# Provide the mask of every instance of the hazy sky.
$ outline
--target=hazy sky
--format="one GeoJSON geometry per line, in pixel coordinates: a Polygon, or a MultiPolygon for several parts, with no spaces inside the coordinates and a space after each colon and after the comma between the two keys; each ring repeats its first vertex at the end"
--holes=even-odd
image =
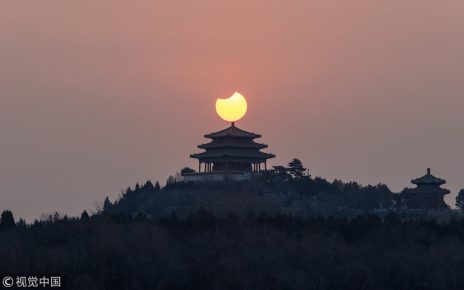
{"type": "Polygon", "coordinates": [[[159,180],[163,185],[168,175],[185,166],[198,166],[189,156],[204,139],[202,135],[229,125],[217,117],[214,107],[216,97],[229,97],[236,89],[247,97],[249,108],[247,115],[236,126],[263,134],[260,141],[269,144],[269,151],[278,155],[270,164],[284,164],[293,157],[301,158],[313,175],[375,184],[386,183],[395,191],[411,185],[409,179],[422,176],[430,166],[433,173],[448,180],[447,186],[453,192],[446,200],[453,205],[456,192],[464,185],[464,113],[464,2],[460,0],[397,0],[381,1],[363,0],[273,1],[267,0],[211,1],[29,1],[5,0],[0,2],[0,207],[12,209],[16,217],[36,218],[42,214],[54,211],[76,215],[108,196],[113,201],[123,188],[148,179],[159,180]]]}

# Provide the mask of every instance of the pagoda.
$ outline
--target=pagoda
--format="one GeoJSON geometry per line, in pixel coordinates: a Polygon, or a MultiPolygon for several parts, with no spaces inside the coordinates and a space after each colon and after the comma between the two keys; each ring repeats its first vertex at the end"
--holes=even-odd
{"type": "Polygon", "coordinates": [[[264,170],[267,171],[267,160],[276,156],[274,154],[262,152],[261,149],[267,148],[267,145],[255,142],[254,139],[260,138],[261,135],[245,131],[235,126],[235,121],[239,120],[245,115],[247,108],[247,102],[242,94],[235,92],[232,96],[226,99],[217,99],[216,104],[216,111],[221,118],[226,121],[231,122],[230,126],[223,130],[204,135],[204,137],[212,140],[208,143],[196,146],[205,151],[189,155],[192,158],[198,159],[198,173],[191,170],[182,174],[185,181],[198,181],[221,180],[227,179],[236,180],[248,179],[262,171],[262,165],[264,165],[264,170]]]}
{"type": "Polygon", "coordinates": [[[234,121],[228,128],[218,131],[203,136],[212,140],[208,143],[196,146],[205,151],[189,155],[192,158],[198,159],[198,173],[183,174],[186,180],[192,180],[206,179],[202,177],[215,176],[217,177],[212,179],[223,179],[226,177],[232,179],[245,179],[249,178],[254,174],[259,174],[263,169],[267,171],[267,160],[276,156],[274,154],[261,152],[261,149],[269,147],[265,144],[257,143],[253,140],[261,137],[261,135],[245,131],[235,126],[234,121]]]}
{"type": "Polygon", "coordinates": [[[441,185],[445,184],[446,180],[436,177],[431,174],[430,168],[427,169],[427,174],[419,178],[411,180],[412,183],[416,185],[416,187],[412,189],[405,189],[402,193],[402,195],[407,207],[411,209],[446,209],[450,207],[443,201],[444,195],[451,193],[448,189],[441,188],[441,185]]]}

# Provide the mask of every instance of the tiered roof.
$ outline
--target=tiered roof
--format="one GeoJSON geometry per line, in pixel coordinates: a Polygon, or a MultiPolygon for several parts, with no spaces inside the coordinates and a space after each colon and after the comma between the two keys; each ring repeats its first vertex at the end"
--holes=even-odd
{"type": "Polygon", "coordinates": [[[208,151],[191,155],[192,158],[202,159],[205,158],[213,158],[230,157],[235,158],[256,159],[261,159],[263,160],[273,158],[276,156],[274,154],[266,153],[258,151],[244,151],[232,150],[219,150],[216,152],[208,151]]]}
{"type": "Polygon", "coordinates": [[[263,149],[269,147],[265,144],[257,143],[251,140],[247,139],[242,140],[238,139],[225,140],[219,139],[215,139],[209,143],[205,144],[202,144],[198,145],[198,148],[208,150],[206,149],[225,148],[234,148],[255,149],[263,149]]]}
{"type": "Polygon", "coordinates": [[[431,171],[429,167],[427,170],[427,174],[419,178],[411,180],[412,183],[418,185],[438,185],[438,186],[442,185],[446,183],[446,180],[439,178],[436,177],[431,174],[431,171]]]}
{"type": "Polygon", "coordinates": [[[204,137],[212,139],[218,139],[230,137],[239,138],[243,138],[252,139],[259,138],[262,136],[261,135],[245,131],[236,127],[234,123],[232,123],[231,126],[223,130],[204,135],[204,137]]]}
{"type": "Polygon", "coordinates": [[[410,193],[436,194],[441,194],[443,195],[448,194],[451,192],[447,189],[441,188],[440,186],[446,183],[446,180],[439,178],[436,177],[431,174],[431,171],[429,167],[427,170],[427,174],[422,177],[415,179],[411,180],[412,183],[417,185],[417,187],[409,190],[410,193]]]}
{"type": "Polygon", "coordinates": [[[275,158],[274,154],[261,152],[260,150],[269,147],[265,144],[257,143],[252,139],[260,138],[261,135],[245,131],[237,127],[233,122],[231,126],[223,130],[204,135],[204,136],[213,140],[208,143],[198,145],[198,148],[206,150],[204,152],[189,155],[193,158],[200,159],[218,160],[216,161],[227,160],[243,160],[252,162],[259,161],[264,161],[270,158],[275,158]]]}

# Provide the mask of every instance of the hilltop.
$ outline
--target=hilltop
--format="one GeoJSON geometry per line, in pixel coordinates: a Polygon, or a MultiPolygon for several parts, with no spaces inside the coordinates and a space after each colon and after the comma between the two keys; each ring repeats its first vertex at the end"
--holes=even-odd
{"type": "Polygon", "coordinates": [[[218,215],[223,216],[231,212],[243,216],[251,212],[285,213],[302,216],[335,214],[341,212],[352,212],[382,210],[386,211],[400,207],[401,201],[400,194],[394,193],[384,184],[362,186],[354,181],[346,183],[339,180],[330,182],[320,177],[312,178],[300,162],[296,159],[297,164],[287,166],[277,166],[272,170],[268,171],[249,180],[240,181],[204,182],[184,182],[181,174],[169,178],[165,187],[161,188],[158,182],[154,185],[150,180],[141,186],[137,184],[134,188],[129,188],[113,203],[106,199],[103,208],[106,212],[133,215],[140,213],[153,217],[158,217],[174,212],[178,215],[184,217],[190,212],[195,212],[200,208],[204,208],[218,215]]]}

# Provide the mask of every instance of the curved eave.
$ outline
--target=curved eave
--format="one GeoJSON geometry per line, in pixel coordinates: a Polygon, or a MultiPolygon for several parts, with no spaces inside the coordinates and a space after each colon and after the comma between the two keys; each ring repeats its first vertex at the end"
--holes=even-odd
{"type": "Polygon", "coordinates": [[[258,143],[250,145],[242,145],[236,144],[232,145],[220,144],[212,144],[209,143],[205,144],[201,144],[197,146],[199,149],[203,149],[207,150],[207,149],[226,148],[242,148],[259,149],[263,149],[268,148],[268,145],[266,144],[260,144],[258,143]]]}
{"type": "Polygon", "coordinates": [[[219,131],[204,135],[204,137],[212,139],[218,139],[230,137],[250,139],[261,138],[261,135],[245,131],[233,125],[229,127],[220,131],[219,131]]]}
{"type": "Polygon", "coordinates": [[[416,185],[437,185],[437,186],[441,185],[446,184],[446,180],[440,179],[439,178],[431,179],[418,178],[416,179],[411,180],[411,184],[412,183],[416,185]]]}
{"type": "Polygon", "coordinates": [[[258,134],[250,133],[247,135],[239,136],[241,135],[216,135],[216,133],[212,133],[204,135],[205,138],[213,139],[218,139],[232,137],[236,138],[251,139],[261,138],[262,136],[258,134]]]}
{"type": "Polygon", "coordinates": [[[219,153],[201,152],[203,153],[199,153],[191,154],[190,156],[191,158],[200,159],[204,159],[225,158],[236,158],[241,159],[239,158],[248,159],[256,159],[265,160],[273,158],[275,158],[276,155],[270,153],[258,152],[260,153],[255,155],[253,154],[248,155],[244,154],[237,154],[223,153],[219,153]]]}
{"type": "Polygon", "coordinates": [[[432,189],[425,189],[418,187],[419,188],[414,188],[409,190],[408,193],[417,194],[431,194],[438,193],[444,195],[449,194],[450,192],[450,190],[442,188],[432,189]]]}

